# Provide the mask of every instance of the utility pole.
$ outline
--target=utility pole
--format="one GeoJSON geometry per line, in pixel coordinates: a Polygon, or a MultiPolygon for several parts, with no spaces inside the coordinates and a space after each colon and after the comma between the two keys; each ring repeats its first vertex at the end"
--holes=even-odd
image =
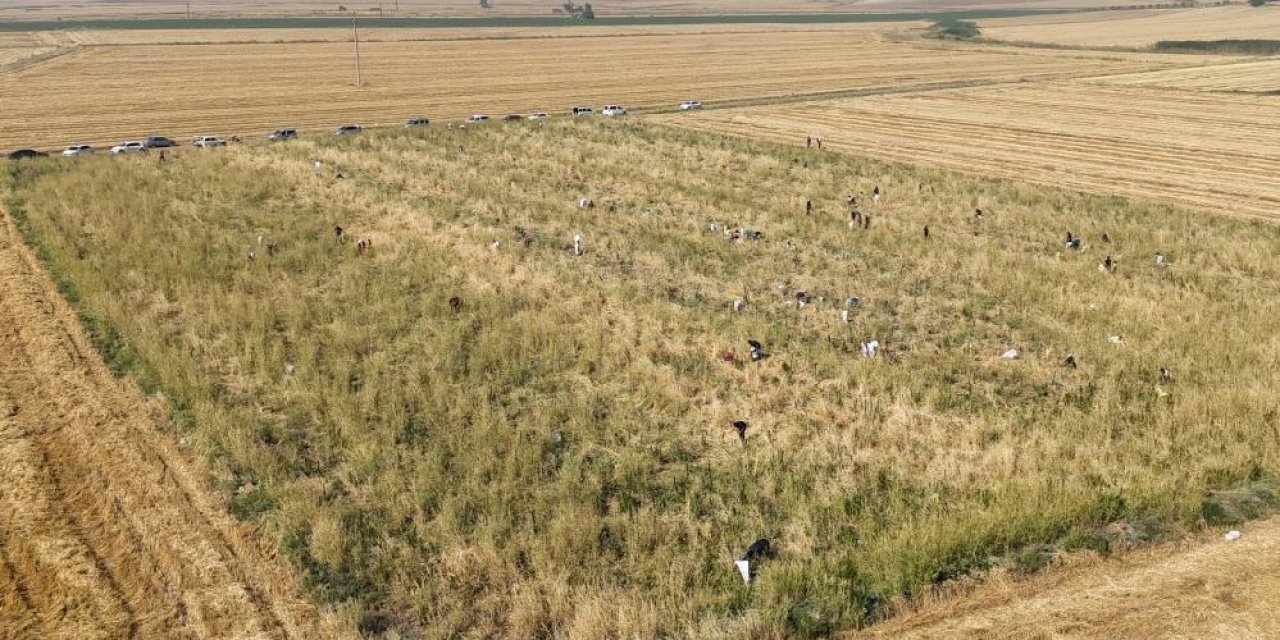
{"type": "Polygon", "coordinates": [[[358,87],[362,86],[361,62],[359,46],[358,26],[357,21],[358,16],[353,9],[352,17],[353,35],[355,54],[356,86],[358,87]]]}

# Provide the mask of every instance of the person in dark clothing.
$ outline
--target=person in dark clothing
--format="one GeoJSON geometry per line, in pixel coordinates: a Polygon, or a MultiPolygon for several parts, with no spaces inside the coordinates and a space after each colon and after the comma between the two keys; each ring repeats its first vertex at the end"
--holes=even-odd
{"type": "Polygon", "coordinates": [[[740,558],[740,560],[751,561],[761,558],[770,557],[774,556],[774,550],[770,542],[767,538],[760,538],[751,544],[747,550],[740,558]]]}

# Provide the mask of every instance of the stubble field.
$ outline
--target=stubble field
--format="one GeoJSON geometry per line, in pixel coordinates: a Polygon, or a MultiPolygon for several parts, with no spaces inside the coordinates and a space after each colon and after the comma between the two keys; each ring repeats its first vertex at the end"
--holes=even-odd
{"type": "Polygon", "coordinates": [[[1275,39],[1280,31],[1280,7],[1272,6],[1258,8],[1242,5],[1234,6],[1150,11],[1102,12],[1081,14],[1074,16],[1048,16],[982,20],[983,37],[1005,41],[1091,47],[1147,47],[1161,40],[1268,39],[1275,39]]]}
{"type": "Polygon", "coordinates": [[[0,127],[0,148],[27,146],[55,147],[75,142],[110,144],[155,133],[170,135],[262,135],[279,126],[324,129],[347,123],[392,124],[414,115],[456,120],[478,111],[494,116],[538,110],[562,113],[575,104],[670,108],[682,100],[696,98],[711,102],[783,99],[871,89],[899,90],[939,83],[962,84],[1067,77],[1148,70],[1195,63],[1177,56],[1108,57],[1028,55],[1013,51],[979,50],[891,41],[883,32],[856,25],[849,28],[799,31],[671,34],[624,38],[612,37],[370,43],[361,48],[365,87],[355,87],[352,45],[343,43],[84,47],[35,66],[0,75],[0,92],[10,97],[0,127]]]}
{"type": "MultiPolygon", "coordinates": [[[[598,0],[592,4],[600,16],[654,16],[814,13],[908,10],[936,10],[942,8],[1073,8],[1116,5],[1115,0],[715,0],[598,0]]],[[[282,16],[336,16],[340,5],[292,0],[230,0],[223,2],[206,0],[188,3],[171,0],[123,0],[101,1],[87,0],[53,3],[42,0],[0,0],[0,18],[27,20],[51,19],[143,17],[148,18],[183,18],[190,13],[198,17],[282,16]]],[[[376,15],[379,7],[384,15],[407,17],[426,16],[433,17],[554,16],[553,10],[564,3],[541,0],[503,0],[487,10],[480,8],[478,2],[451,0],[400,0],[369,5],[351,5],[361,11],[376,15]]],[[[1144,0],[1140,4],[1173,4],[1172,0],[1144,0]]]]}
{"type": "Polygon", "coordinates": [[[810,135],[823,138],[826,148],[983,173],[1043,184],[1171,202],[1231,215],[1276,218],[1280,205],[1280,131],[1273,125],[1280,116],[1280,102],[1272,97],[1182,92],[1106,86],[1078,82],[1005,86],[881,96],[750,109],[706,112],[692,117],[666,117],[671,124],[792,142],[810,135]]]}
{"type": "Polygon", "coordinates": [[[1176,69],[1111,76],[1097,79],[1098,83],[1126,86],[1140,86],[1192,91],[1253,93],[1275,96],[1280,95],[1280,59],[1263,59],[1186,69],[1176,69]]]}

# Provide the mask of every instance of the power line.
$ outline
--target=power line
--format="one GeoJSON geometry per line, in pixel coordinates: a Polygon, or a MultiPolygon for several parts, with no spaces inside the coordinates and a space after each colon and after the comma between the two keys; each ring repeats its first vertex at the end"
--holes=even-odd
{"type": "Polygon", "coordinates": [[[357,24],[358,16],[353,10],[352,15],[353,37],[355,56],[356,86],[358,87],[362,86],[361,59],[359,46],[358,23],[357,24]]]}

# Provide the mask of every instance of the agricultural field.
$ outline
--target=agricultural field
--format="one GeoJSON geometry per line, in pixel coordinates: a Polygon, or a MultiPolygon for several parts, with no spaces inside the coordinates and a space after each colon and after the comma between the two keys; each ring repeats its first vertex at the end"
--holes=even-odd
{"type": "Polygon", "coordinates": [[[1021,640],[1035,638],[1280,638],[1280,620],[1274,613],[1280,605],[1280,516],[1269,520],[1244,526],[1241,539],[1226,543],[1220,531],[1178,543],[1158,545],[1115,559],[1082,553],[1051,571],[1030,578],[1009,573],[988,576],[981,585],[962,596],[942,599],[905,614],[858,637],[900,640],[979,637],[988,640],[1021,640]]]}
{"type": "Polygon", "coordinates": [[[881,96],[703,113],[692,117],[666,117],[667,123],[793,143],[810,135],[822,138],[827,149],[958,169],[1048,185],[1173,203],[1230,215],[1275,219],[1280,207],[1280,131],[1273,125],[1280,116],[1280,102],[1271,97],[1180,92],[1066,82],[1025,84],[881,96]]]}
{"type": "Polygon", "coordinates": [[[620,103],[632,108],[671,107],[685,99],[758,101],[880,89],[901,90],[924,85],[1017,81],[1140,71],[1194,63],[1177,55],[1139,59],[1037,55],[888,41],[883,32],[856,25],[846,29],[821,28],[812,32],[777,31],[613,37],[369,43],[362,47],[364,87],[355,87],[352,45],[347,43],[85,47],[41,64],[0,75],[0,94],[9,96],[0,125],[0,149],[27,146],[57,147],[79,141],[106,145],[154,133],[185,137],[200,134],[260,136],[279,126],[328,129],[344,123],[393,124],[415,115],[456,120],[478,111],[494,116],[538,110],[561,113],[576,104],[620,103]]]}
{"type": "Polygon", "coordinates": [[[1235,6],[1147,11],[1099,12],[1081,14],[992,19],[980,21],[983,37],[1002,41],[1090,47],[1148,47],[1161,40],[1268,39],[1276,39],[1280,29],[1280,6],[1254,7],[1236,4],[1235,6]]]}
{"type": "Polygon", "coordinates": [[[15,63],[19,63],[33,57],[48,53],[53,49],[49,47],[27,46],[7,46],[0,43],[0,70],[6,69],[15,63]]]}
{"type": "Polygon", "coordinates": [[[1097,79],[1098,83],[1126,86],[1139,86],[1197,91],[1254,93],[1280,95],[1280,59],[1265,59],[1229,64],[1224,64],[1195,68],[1167,70],[1110,76],[1097,79]]]}
{"type": "Polygon", "coordinates": [[[290,640],[346,636],[345,626],[307,606],[289,567],[225,511],[223,499],[206,488],[207,469],[190,462],[170,435],[163,404],[143,397],[131,382],[118,380],[106,369],[70,308],[23,243],[7,215],[0,222],[0,388],[0,542],[0,637],[15,640],[33,638],[115,639],[129,637],[164,638],[252,638],[290,640]]]}
{"type": "MultiPolygon", "coordinates": [[[[693,0],[673,3],[667,0],[598,0],[592,5],[601,15],[685,15],[703,13],[807,13],[859,10],[855,1],[809,0],[693,0]]],[[[170,0],[94,1],[52,3],[42,0],[0,0],[0,16],[29,19],[103,17],[186,17],[188,3],[170,0]]],[[[478,2],[454,0],[401,0],[379,4],[387,16],[432,16],[455,17],[508,16],[549,16],[564,3],[544,0],[495,0],[493,9],[481,9],[478,2]]],[[[190,3],[191,15],[208,17],[340,15],[338,2],[322,3],[293,0],[217,1],[206,0],[190,3]]],[[[360,10],[369,11],[370,5],[361,5],[360,10]]]]}
{"type": "MultiPolygon", "coordinates": [[[[361,42],[453,41],[585,38],[589,41],[607,36],[614,37],[696,36],[794,32],[801,35],[828,32],[841,35],[859,42],[898,39],[924,29],[928,23],[923,21],[853,24],[684,24],[645,26],[619,25],[582,25],[569,28],[525,27],[450,28],[446,27],[421,28],[361,26],[360,33],[361,42]]],[[[349,28],[241,28],[237,29],[73,29],[58,31],[0,32],[0,46],[37,44],[43,46],[101,45],[283,43],[350,43],[353,35],[349,28]]]]}
{"type": "MultiPolygon", "coordinates": [[[[990,9],[1023,8],[1035,9],[1096,7],[1115,5],[1114,0],[679,0],[598,0],[592,4],[598,16],[665,16],[763,14],[806,14],[978,8],[990,9]]],[[[231,0],[224,2],[205,0],[189,3],[172,0],[82,0],[78,2],[50,2],[46,0],[0,0],[0,19],[35,20],[89,18],[183,18],[189,14],[198,17],[288,16],[316,16],[339,15],[340,2],[322,3],[293,0],[231,0]]],[[[565,3],[551,0],[494,0],[492,8],[485,10],[472,0],[401,0],[355,6],[366,12],[380,7],[382,15],[404,17],[539,17],[557,15],[553,12],[565,3]]],[[[1171,1],[1157,0],[1140,4],[1175,4],[1171,1]]]]}
{"type": "Polygon", "coordinates": [[[1039,570],[1066,549],[1118,550],[1241,517],[1233,497],[1280,470],[1275,363],[1280,356],[1280,241],[1268,223],[1018,182],[638,122],[562,121],[547,124],[401,131],[177,153],[164,163],[141,157],[32,162],[7,166],[7,206],[23,220],[55,276],[67,285],[107,359],[168,405],[181,437],[205,457],[231,509],[279,547],[321,606],[337,606],[351,626],[405,636],[795,638],[824,637],[865,624],[955,578],[996,566],[1016,573],[1039,570]],[[775,547],[745,587],[732,561],[761,536],[775,547]],[[861,193],[869,227],[850,228],[846,195],[861,193]],[[772,357],[751,361],[748,339],[759,340],[772,357]],[[759,240],[731,240],[735,228],[761,231],[759,240]],[[1068,231],[1085,240],[1079,252],[1063,248],[1068,231]],[[872,339],[881,345],[872,359],[859,354],[872,339]],[[741,441],[730,423],[749,422],[741,441]]]}

